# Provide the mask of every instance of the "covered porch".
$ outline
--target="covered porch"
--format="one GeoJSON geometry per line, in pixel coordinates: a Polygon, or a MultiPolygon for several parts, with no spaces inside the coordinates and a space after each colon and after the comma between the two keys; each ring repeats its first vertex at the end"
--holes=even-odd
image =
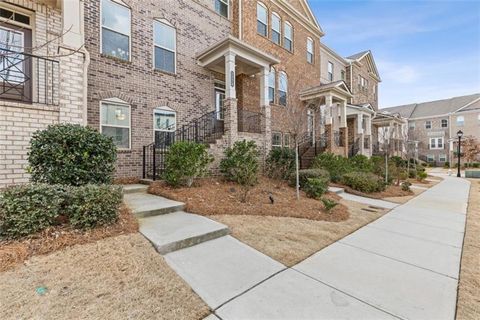
{"type": "Polygon", "coordinates": [[[236,141],[244,138],[262,141],[262,146],[267,153],[271,148],[271,112],[268,91],[268,78],[271,66],[280,62],[278,59],[247,44],[232,36],[225,39],[211,46],[197,55],[197,61],[199,65],[223,76],[224,80],[224,95],[217,106],[220,119],[224,121],[224,132],[228,145],[232,145],[236,141]],[[239,92],[237,83],[241,77],[260,77],[260,83],[259,97],[250,100],[259,101],[258,105],[247,105],[248,97],[244,96],[243,92],[239,92]]]}
{"type": "Polygon", "coordinates": [[[351,157],[357,154],[364,155],[368,157],[372,156],[372,120],[375,114],[375,112],[370,104],[359,105],[347,104],[347,116],[348,138],[348,146],[349,144],[348,156],[351,157]]]}
{"type": "Polygon", "coordinates": [[[404,157],[406,150],[406,142],[408,139],[407,124],[407,120],[398,114],[382,113],[377,113],[375,117],[372,121],[372,126],[374,143],[373,144],[372,155],[383,155],[404,157]]]}

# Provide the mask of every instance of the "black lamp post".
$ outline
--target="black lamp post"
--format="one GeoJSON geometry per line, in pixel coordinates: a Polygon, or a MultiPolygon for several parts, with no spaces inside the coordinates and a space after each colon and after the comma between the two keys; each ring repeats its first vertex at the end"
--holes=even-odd
{"type": "Polygon", "coordinates": [[[457,151],[458,161],[457,165],[458,169],[457,173],[457,177],[461,177],[460,168],[460,160],[461,156],[460,151],[461,143],[461,139],[463,135],[463,133],[460,129],[457,133],[458,141],[457,151]]]}

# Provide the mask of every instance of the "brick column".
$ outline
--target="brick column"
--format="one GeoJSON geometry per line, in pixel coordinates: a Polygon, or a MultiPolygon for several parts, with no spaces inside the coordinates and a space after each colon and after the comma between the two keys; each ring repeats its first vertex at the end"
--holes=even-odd
{"type": "Polygon", "coordinates": [[[225,137],[227,141],[228,146],[232,146],[236,142],[238,138],[238,120],[237,99],[232,98],[224,100],[224,127],[225,137]]]}
{"type": "Polygon", "coordinates": [[[266,105],[261,109],[263,109],[262,120],[262,131],[264,138],[264,149],[265,157],[267,156],[270,151],[272,147],[272,143],[271,118],[271,107],[270,105],[266,105]]]}
{"type": "Polygon", "coordinates": [[[339,129],[340,135],[340,139],[341,137],[344,147],[344,156],[347,157],[348,157],[348,152],[349,148],[348,143],[348,127],[344,127],[339,129]]]}
{"type": "Polygon", "coordinates": [[[328,152],[333,152],[334,143],[334,139],[332,127],[332,126],[331,122],[330,124],[325,124],[325,134],[327,138],[327,148],[326,148],[328,152]]]}

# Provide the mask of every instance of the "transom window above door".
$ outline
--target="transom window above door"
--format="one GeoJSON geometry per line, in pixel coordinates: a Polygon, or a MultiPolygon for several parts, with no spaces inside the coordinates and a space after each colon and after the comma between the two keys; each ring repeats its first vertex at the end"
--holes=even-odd
{"type": "Polygon", "coordinates": [[[131,16],[130,9],[116,1],[110,0],[102,0],[101,13],[101,28],[102,34],[101,41],[102,45],[101,47],[102,53],[111,56],[124,60],[130,60],[130,44],[131,22],[131,16]]]}
{"type": "Polygon", "coordinates": [[[176,29],[166,21],[154,20],[154,55],[155,69],[171,73],[176,73],[176,29]]]}
{"type": "Polygon", "coordinates": [[[172,132],[176,130],[176,113],[177,112],[169,110],[160,108],[154,110],[154,129],[157,130],[163,131],[172,132]]]}

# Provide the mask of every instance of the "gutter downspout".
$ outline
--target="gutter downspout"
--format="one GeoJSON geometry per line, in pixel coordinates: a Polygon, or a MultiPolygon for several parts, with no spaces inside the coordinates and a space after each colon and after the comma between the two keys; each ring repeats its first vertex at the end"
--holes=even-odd
{"type": "Polygon", "coordinates": [[[243,36],[243,32],[242,15],[242,0],[239,0],[238,5],[239,3],[238,15],[239,13],[239,18],[238,22],[239,28],[239,39],[242,40],[243,36]]]}

